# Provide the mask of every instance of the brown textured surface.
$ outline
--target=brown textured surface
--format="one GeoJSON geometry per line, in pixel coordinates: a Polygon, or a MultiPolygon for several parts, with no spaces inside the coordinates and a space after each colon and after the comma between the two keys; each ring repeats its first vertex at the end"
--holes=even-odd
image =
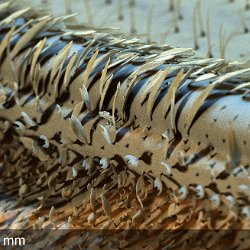
{"type": "MultiPolygon", "coordinates": [[[[186,249],[192,246],[202,250],[206,245],[211,249],[220,249],[224,247],[240,249],[247,249],[249,242],[249,234],[247,230],[228,230],[228,228],[240,229],[249,227],[246,221],[235,220],[233,211],[229,210],[225,205],[212,209],[207,199],[197,199],[195,193],[191,194],[183,201],[178,194],[173,192],[165,186],[160,195],[154,188],[152,179],[145,175],[143,179],[148,194],[140,200],[143,202],[143,209],[139,204],[135,189],[139,176],[129,170],[121,172],[118,171],[110,174],[111,178],[105,178],[105,189],[101,182],[98,186],[94,180],[85,184],[77,196],[63,201],[57,195],[53,195],[40,206],[40,202],[28,203],[29,197],[33,200],[35,196],[25,195],[23,201],[17,202],[15,192],[18,192],[18,187],[11,186],[12,193],[4,193],[9,201],[5,201],[1,207],[5,212],[1,219],[0,224],[2,229],[28,229],[19,234],[30,240],[32,249],[42,247],[53,247],[53,249],[59,249],[65,245],[65,249],[77,249],[78,245],[92,249],[98,246],[107,249],[112,246],[133,249],[144,246],[148,249],[161,249],[168,246],[174,249],[186,249]],[[43,231],[29,230],[30,228],[39,229],[43,227],[43,231]],[[121,175],[128,175],[121,182],[121,175]],[[62,230],[49,230],[49,228],[58,228],[62,230]],[[51,210],[50,205],[54,205],[51,210]],[[216,227],[217,231],[213,231],[216,227]]],[[[28,164],[19,165],[23,170],[29,168],[34,169],[34,164],[28,164]]],[[[34,159],[30,154],[25,153],[24,147],[23,157],[34,159]]],[[[14,165],[5,165],[11,170],[14,165]]],[[[49,190],[44,185],[43,191],[49,190]]],[[[104,175],[103,171],[98,174],[104,175]]],[[[10,153],[9,157],[14,158],[10,153]]],[[[1,231],[3,236],[5,231],[1,231]]]]}
{"type": "MultiPolygon", "coordinates": [[[[170,47],[149,46],[132,41],[86,30],[81,37],[73,31],[52,27],[54,19],[47,17],[35,20],[22,30],[17,31],[18,39],[9,40],[15,31],[11,30],[11,20],[7,25],[4,16],[9,12],[15,11],[5,7],[1,26],[2,41],[0,46],[1,72],[1,155],[2,159],[1,170],[2,194],[11,191],[13,197],[19,196],[21,204],[15,205],[2,200],[3,212],[1,228],[19,227],[28,229],[37,220],[35,227],[111,228],[126,229],[209,229],[249,229],[249,153],[248,96],[248,82],[250,71],[247,66],[214,59],[196,59],[191,49],[174,49],[170,47]],[[36,211],[31,217],[29,211],[22,211],[17,218],[14,214],[25,205],[36,211]],[[10,223],[12,216],[16,219],[10,223]],[[82,59],[77,63],[80,54],[82,59]]],[[[17,16],[16,30],[28,19],[24,13],[23,18],[17,16]]]]}

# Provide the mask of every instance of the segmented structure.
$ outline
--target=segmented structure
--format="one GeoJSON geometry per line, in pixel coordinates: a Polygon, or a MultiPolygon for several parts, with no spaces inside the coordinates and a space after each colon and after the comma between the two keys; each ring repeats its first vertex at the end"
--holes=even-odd
{"type": "MultiPolygon", "coordinates": [[[[249,229],[250,211],[249,203],[250,125],[249,87],[250,70],[245,63],[229,62],[224,60],[196,58],[191,49],[141,44],[136,40],[113,36],[102,31],[85,30],[79,31],[76,26],[70,28],[62,22],[71,16],[54,18],[40,15],[29,9],[17,9],[8,2],[0,5],[1,18],[0,23],[0,94],[1,178],[2,190],[18,195],[22,204],[37,204],[37,213],[46,208],[50,210],[48,217],[39,217],[33,227],[38,228],[49,226],[60,227],[62,220],[66,226],[82,228],[151,229],[237,229],[249,229]]],[[[169,242],[169,236],[156,243],[162,246],[187,243],[186,239],[169,242]]],[[[21,226],[32,227],[31,221],[27,221],[21,226]]],[[[214,235],[216,244],[222,236],[214,235]]],[[[232,240],[241,238],[236,233],[232,240]]]]}

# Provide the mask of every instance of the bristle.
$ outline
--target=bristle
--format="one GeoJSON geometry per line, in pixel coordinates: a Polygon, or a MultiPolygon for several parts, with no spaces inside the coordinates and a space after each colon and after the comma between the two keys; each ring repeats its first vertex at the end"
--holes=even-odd
{"type": "MultiPolygon", "coordinates": [[[[3,211],[13,211],[13,207],[9,208],[5,195],[11,195],[25,208],[23,213],[30,220],[18,226],[32,228],[74,228],[102,230],[126,230],[117,239],[111,242],[108,237],[91,237],[91,232],[78,237],[82,241],[76,242],[71,235],[65,232],[65,241],[73,248],[79,243],[79,247],[117,246],[121,249],[139,244],[155,249],[189,247],[186,239],[194,239],[187,234],[175,233],[176,229],[249,229],[249,211],[249,115],[248,95],[250,70],[247,64],[212,58],[197,58],[193,50],[188,48],[175,48],[168,45],[146,44],[114,34],[104,29],[94,30],[81,25],[81,32],[69,27],[73,23],[60,26],[63,19],[29,14],[27,9],[18,12],[7,4],[0,4],[0,11],[7,14],[0,18],[2,30],[0,49],[0,175],[3,211]],[[141,241],[127,229],[154,229],[173,230],[167,236],[161,235],[160,240],[150,242],[151,236],[141,241]],[[27,205],[36,211],[31,214],[27,205]]],[[[234,36],[225,37],[221,28],[221,55],[225,57],[226,47],[234,36]]],[[[223,237],[217,234],[215,242],[205,232],[201,232],[212,246],[222,245],[223,237]]],[[[130,1],[131,29],[135,29],[135,14],[136,1],[130,1]]],[[[4,218],[0,217],[0,228],[7,228],[9,223],[16,225],[18,219],[4,218]]],[[[194,42],[198,44],[196,17],[199,12],[199,1],[194,12],[194,42]]],[[[169,1],[171,11],[178,16],[180,2],[169,1]]],[[[48,247],[58,241],[59,236],[45,238],[49,241],[40,245],[48,247]]],[[[208,51],[211,56],[211,43],[207,21],[208,51]]],[[[197,244],[203,245],[201,239],[195,238],[197,244]]],[[[204,31],[202,21],[200,20],[201,31],[204,31]]],[[[94,15],[89,20],[94,22],[94,15]]]]}

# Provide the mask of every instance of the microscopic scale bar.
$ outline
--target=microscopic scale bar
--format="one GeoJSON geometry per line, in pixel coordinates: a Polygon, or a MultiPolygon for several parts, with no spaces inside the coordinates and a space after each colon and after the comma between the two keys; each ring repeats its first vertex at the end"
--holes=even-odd
{"type": "Polygon", "coordinates": [[[141,43],[134,39],[128,39],[96,30],[82,29],[81,33],[67,26],[67,20],[71,16],[55,17],[39,14],[34,10],[18,8],[14,3],[0,4],[0,135],[1,183],[6,191],[15,192],[23,204],[37,204],[37,210],[50,209],[47,220],[38,219],[34,224],[36,229],[50,224],[58,228],[57,221],[63,219],[59,211],[72,211],[65,214],[70,225],[76,217],[81,227],[128,228],[161,228],[165,229],[190,228],[230,228],[249,229],[250,209],[249,205],[250,123],[249,89],[250,69],[243,63],[229,62],[223,59],[197,58],[192,49],[174,48],[168,45],[162,46],[141,43]]]}

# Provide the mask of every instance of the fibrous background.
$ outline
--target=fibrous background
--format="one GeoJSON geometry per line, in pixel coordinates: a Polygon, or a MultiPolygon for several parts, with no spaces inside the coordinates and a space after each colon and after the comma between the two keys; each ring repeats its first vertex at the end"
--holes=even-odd
{"type": "MultiPolygon", "coordinates": [[[[242,26],[227,25],[217,19],[217,27],[223,42],[218,52],[213,46],[211,51],[219,57],[229,57],[235,60],[228,61],[222,58],[206,58],[207,48],[201,44],[206,41],[207,31],[199,28],[199,8],[201,14],[206,5],[200,0],[185,8],[184,1],[173,1],[161,6],[153,3],[152,18],[146,18],[151,28],[142,36],[145,24],[142,20],[148,6],[139,1],[122,2],[123,19],[117,15],[118,1],[106,1],[60,2],[56,1],[30,2],[25,1],[24,6],[8,3],[1,5],[1,42],[0,46],[1,104],[0,116],[1,134],[1,229],[40,229],[59,228],[88,230],[109,229],[108,234],[95,235],[85,232],[76,240],[70,231],[60,231],[64,236],[64,244],[58,230],[53,231],[56,237],[50,237],[51,231],[47,231],[47,238],[39,232],[33,231],[32,237],[37,240],[37,247],[64,246],[71,248],[84,247],[121,248],[140,247],[156,249],[167,247],[186,249],[189,244],[202,248],[205,241],[208,248],[230,247],[236,249],[247,249],[249,237],[249,149],[249,65],[246,60],[234,61],[243,53],[247,59],[247,49],[234,43],[234,50],[229,46],[236,39],[247,41],[247,22],[242,26]],[[162,44],[161,35],[164,31],[156,32],[153,20],[177,15],[181,11],[182,19],[177,22],[168,22],[169,27],[181,29],[175,34],[172,29],[166,37],[167,42],[174,36],[178,37],[172,45],[162,44]],[[190,8],[196,10],[198,55],[190,48],[178,48],[188,35],[184,47],[193,47],[197,45],[186,28],[182,28],[191,15],[190,8]],[[238,29],[225,48],[224,27],[238,29]],[[79,17],[65,16],[58,18],[47,14],[72,13],[76,9],[81,13],[79,17]],[[118,31],[108,27],[120,24],[122,29],[118,31]],[[156,14],[164,7],[168,16],[156,14]],[[135,37],[143,37],[144,43],[139,42],[135,37]],[[114,237],[114,229],[122,231],[114,237]],[[38,5],[42,6],[48,10],[39,10],[38,5]],[[108,15],[108,9],[117,16],[108,15]]],[[[247,15],[248,2],[213,1],[223,8],[227,8],[237,17],[234,5],[247,15]]],[[[211,30],[216,26],[211,13],[211,30]]],[[[158,25],[159,29],[166,29],[165,25],[158,25]]]]}

